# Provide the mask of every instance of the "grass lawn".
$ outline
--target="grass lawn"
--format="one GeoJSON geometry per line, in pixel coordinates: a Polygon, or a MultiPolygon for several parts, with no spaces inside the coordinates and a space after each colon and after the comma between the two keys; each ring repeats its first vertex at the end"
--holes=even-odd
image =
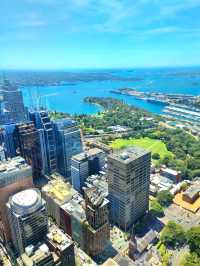
{"type": "Polygon", "coordinates": [[[143,138],[137,139],[131,138],[129,139],[117,139],[113,141],[110,145],[113,149],[124,149],[130,147],[136,146],[142,148],[143,148],[152,152],[152,154],[157,153],[159,154],[162,159],[165,155],[169,155],[173,156],[173,152],[172,154],[169,150],[168,152],[166,145],[162,141],[148,138],[143,138]]]}

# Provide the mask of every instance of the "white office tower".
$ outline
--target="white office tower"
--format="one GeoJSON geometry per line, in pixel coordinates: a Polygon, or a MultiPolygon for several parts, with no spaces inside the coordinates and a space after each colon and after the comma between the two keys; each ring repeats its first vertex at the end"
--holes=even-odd
{"type": "Polygon", "coordinates": [[[19,254],[22,254],[27,246],[36,244],[40,241],[44,239],[48,231],[48,219],[46,209],[46,203],[41,197],[41,192],[37,189],[27,189],[15,194],[9,198],[7,205],[9,225],[10,225],[11,231],[12,240],[15,247],[19,254]]]}

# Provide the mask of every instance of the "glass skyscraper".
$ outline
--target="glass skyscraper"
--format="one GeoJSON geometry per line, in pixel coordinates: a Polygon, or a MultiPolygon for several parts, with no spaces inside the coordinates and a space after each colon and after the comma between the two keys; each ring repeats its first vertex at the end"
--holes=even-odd
{"type": "Polygon", "coordinates": [[[55,134],[56,138],[57,160],[57,164],[58,172],[64,176],[67,180],[71,182],[71,157],[82,152],[83,148],[82,143],[81,132],[77,124],[74,120],[68,119],[61,119],[59,120],[55,120],[54,123],[55,134]]]}

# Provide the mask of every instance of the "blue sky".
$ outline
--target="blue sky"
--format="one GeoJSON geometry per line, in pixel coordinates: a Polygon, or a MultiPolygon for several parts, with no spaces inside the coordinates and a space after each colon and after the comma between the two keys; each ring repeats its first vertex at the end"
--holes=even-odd
{"type": "Polygon", "coordinates": [[[200,65],[200,0],[1,0],[0,13],[0,69],[54,69],[77,68],[152,67],[161,66],[175,66],[200,65]]]}

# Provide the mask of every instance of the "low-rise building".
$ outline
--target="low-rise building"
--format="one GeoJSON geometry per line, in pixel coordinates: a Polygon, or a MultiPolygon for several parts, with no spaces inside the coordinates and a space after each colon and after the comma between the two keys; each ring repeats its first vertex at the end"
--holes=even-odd
{"type": "Polygon", "coordinates": [[[196,186],[194,185],[190,187],[182,194],[183,201],[184,199],[186,202],[193,203],[199,198],[200,194],[200,186],[196,186]]]}
{"type": "Polygon", "coordinates": [[[178,171],[168,168],[161,168],[160,172],[162,176],[163,176],[171,180],[175,183],[177,183],[181,181],[181,173],[182,172],[178,171]]]}
{"type": "Polygon", "coordinates": [[[18,265],[23,266],[52,266],[56,265],[54,261],[53,255],[49,250],[48,246],[45,244],[43,244],[38,247],[30,246],[28,246],[25,250],[25,251],[18,259],[18,265]]]}

